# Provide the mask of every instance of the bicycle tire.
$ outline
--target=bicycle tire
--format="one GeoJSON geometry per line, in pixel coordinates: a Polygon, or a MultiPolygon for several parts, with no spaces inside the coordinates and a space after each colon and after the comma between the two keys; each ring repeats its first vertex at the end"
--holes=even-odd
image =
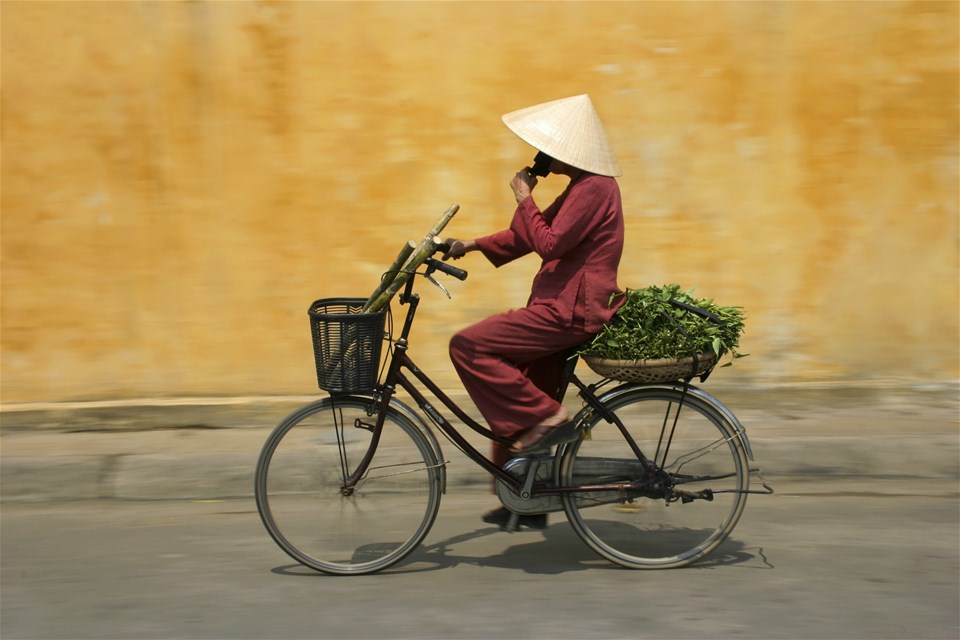
{"type": "Polygon", "coordinates": [[[369,396],[347,396],[323,399],[300,408],[282,420],[267,439],[259,456],[255,477],[255,495],[258,511],[268,532],[282,550],[303,565],[322,572],[337,575],[375,573],[398,563],[417,547],[427,535],[438,513],[444,471],[433,446],[414,423],[394,408],[389,407],[376,450],[366,474],[349,493],[344,491],[344,479],[352,474],[371,446],[379,405],[369,396]]]}
{"type": "MultiPolygon", "coordinates": [[[[658,490],[571,494],[564,494],[563,506],[572,528],[593,550],[614,563],[633,569],[660,569],[682,567],[702,559],[727,539],[744,511],[749,483],[748,457],[738,429],[727,417],[728,412],[695,393],[684,394],[680,385],[630,386],[612,391],[600,400],[614,413],[648,458],[655,458],[664,424],[674,433],[668,448],[661,443],[657,469],[662,470],[661,484],[673,486],[672,503],[667,498],[672,494],[658,490]],[[678,499],[678,490],[698,498],[678,499]],[[675,408],[682,407],[678,417],[675,408]]],[[[585,408],[587,436],[566,446],[558,464],[557,481],[561,486],[582,486],[587,483],[629,485],[647,477],[639,460],[616,425],[606,423],[600,414],[585,408]]]]}

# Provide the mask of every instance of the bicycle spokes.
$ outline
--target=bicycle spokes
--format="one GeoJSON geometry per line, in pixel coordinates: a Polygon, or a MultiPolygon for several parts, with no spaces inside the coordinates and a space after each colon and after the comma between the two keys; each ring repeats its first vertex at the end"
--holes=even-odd
{"type": "Polygon", "coordinates": [[[634,568],[660,568],[682,566],[708,554],[728,536],[743,510],[749,475],[744,451],[735,426],[701,399],[690,396],[681,388],[639,387],[611,392],[604,403],[617,428],[604,428],[601,412],[587,418],[592,437],[569,445],[561,463],[560,481],[567,486],[578,486],[581,476],[597,470],[597,460],[621,460],[626,477],[614,472],[596,476],[596,484],[607,483],[602,493],[590,489],[563,495],[565,511],[572,526],[588,545],[613,562],[634,568]],[[653,453],[653,458],[638,457],[637,451],[653,453]]]}
{"type": "Polygon", "coordinates": [[[302,564],[327,573],[371,573],[393,565],[416,547],[428,532],[439,508],[441,469],[431,444],[413,423],[398,413],[389,411],[378,419],[378,428],[368,429],[370,398],[355,397],[320,400],[289,416],[273,431],[258,460],[255,486],[258,510],[271,536],[285,552],[302,564]]]}

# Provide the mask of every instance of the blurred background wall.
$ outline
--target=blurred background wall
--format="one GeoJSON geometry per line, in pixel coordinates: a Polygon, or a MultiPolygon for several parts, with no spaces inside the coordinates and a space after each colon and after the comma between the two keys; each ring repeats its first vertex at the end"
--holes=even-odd
{"type": "MultiPolygon", "coordinates": [[[[749,318],[741,350],[752,355],[716,376],[735,383],[877,379],[956,380],[958,371],[958,2],[646,2],[492,3],[163,2],[4,2],[2,8],[2,402],[247,394],[302,394],[316,391],[306,311],[315,298],[337,295],[366,296],[405,240],[419,238],[452,202],[462,207],[446,231],[454,237],[476,237],[508,225],[514,205],[507,181],[534,153],[501,124],[500,114],[531,104],[589,92],[619,154],[628,233],[620,286],[678,283],[722,304],[744,306],[749,318]]],[[[496,311],[523,305],[538,261],[532,256],[496,271],[477,254],[457,263],[472,272],[466,283],[448,282],[454,300],[426,288],[414,344],[419,363],[447,384],[456,384],[445,349],[452,331],[496,311]]],[[[543,207],[563,188],[565,178],[543,180],[534,195],[543,207]]]]}

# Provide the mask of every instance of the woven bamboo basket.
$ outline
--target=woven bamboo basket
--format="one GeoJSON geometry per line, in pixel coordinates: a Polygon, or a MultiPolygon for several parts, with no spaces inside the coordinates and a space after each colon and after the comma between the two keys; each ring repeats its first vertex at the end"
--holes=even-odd
{"type": "Polygon", "coordinates": [[[674,359],[615,360],[584,356],[583,359],[592,370],[603,377],[626,382],[653,383],[672,381],[702,375],[711,369],[716,362],[716,356],[712,353],[699,354],[696,371],[693,370],[694,363],[692,358],[674,359]]]}

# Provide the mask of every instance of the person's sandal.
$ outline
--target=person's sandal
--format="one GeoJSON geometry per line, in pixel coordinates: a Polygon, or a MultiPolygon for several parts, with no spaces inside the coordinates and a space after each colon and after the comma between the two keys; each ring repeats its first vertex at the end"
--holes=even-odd
{"type": "MultiPolygon", "coordinates": [[[[512,513],[505,507],[501,506],[482,515],[482,521],[489,524],[497,525],[502,529],[506,528],[512,513]]],[[[525,527],[537,530],[543,530],[547,528],[547,514],[534,514],[528,515],[520,514],[518,516],[517,527],[525,527]]]]}
{"type": "Polygon", "coordinates": [[[552,447],[559,444],[575,440],[580,436],[574,421],[569,420],[557,426],[551,426],[540,424],[530,428],[521,435],[521,439],[516,442],[510,450],[515,456],[522,456],[547,451],[552,447]],[[525,439],[530,436],[535,437],[533,441],[519,448],[515,448],[520,444],[520,440],[525,439]]]}

